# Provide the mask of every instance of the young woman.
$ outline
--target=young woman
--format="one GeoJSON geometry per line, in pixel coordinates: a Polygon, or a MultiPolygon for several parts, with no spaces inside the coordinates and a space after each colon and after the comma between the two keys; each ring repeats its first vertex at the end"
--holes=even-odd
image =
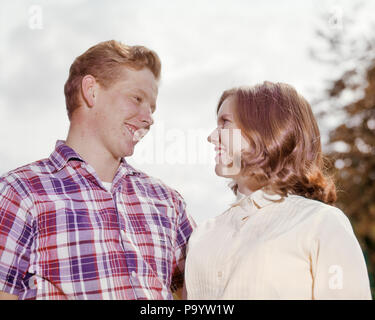
{"type": "Polygon", "coordinates": [[[336,199],[335,185],[324,173],[319,129],[308,102],[288,84],[265,82],[263,84],[248,88],[237,88],[223,92],[217,108],[218,126],[208,138],[218,152],[216,159],[216,174],[233,180],[232,189],[237,196],[237,201],[221,215],[198,226],[189,240],[186,268],[187,299],[371,299],[367,270],[362,252],[348,219],[341,210],[332,206],[336,199]]]}

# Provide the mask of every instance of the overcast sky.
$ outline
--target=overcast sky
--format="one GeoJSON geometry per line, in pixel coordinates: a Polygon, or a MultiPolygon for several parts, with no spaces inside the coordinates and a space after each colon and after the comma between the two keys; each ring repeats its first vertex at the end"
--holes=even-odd
{"type": "MultiPolygon", "coordinates": [[[[234,197],[227,185],[228,181],[216,176],[214,172],[214,151],[205,138],[216,126],[215,108],[222,91],[237,85],[250,85],[269,80],[289,83],[310,101],[323,89],[326,79],[339,70],[313,60],[309,55],[310,48],[324,48],[324,44],[315,35],[316,27],[339,28],[346,33],[343,16],[351,16],[353,1],[304,0],[222,1],[144,1],[51,1],[18,1],[4,0],[0,8],[0,129],[1,142],[0,155],[0,173],[48,156],[53,151],[56,140],[66,138],[69,123],[66,115],[63,88],[69,68],[75,57],[100,41],[115,39],[131,45],[140,44],[151,48],[158,53],[162,61],[162,78],[153,128],[137,147],[134,155],[128,160],[131,164],[153,176],[160,178],[183,195],[189,212],[198,223],[225,210],[234,197]],[[324,12],[330,17],[325,21],[320,18],[324,12]]],[[[360,1],[365,7],[360,20],[364,23],[371,19],[371,12],[375,12],[374,1],[360,1]]]]}

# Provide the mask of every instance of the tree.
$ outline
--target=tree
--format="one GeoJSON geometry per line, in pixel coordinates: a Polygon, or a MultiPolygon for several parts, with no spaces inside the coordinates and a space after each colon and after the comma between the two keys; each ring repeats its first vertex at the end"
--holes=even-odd
{"type": "MultiPolygon", "coordinates": [[[[327,145],[328,157],[333,165],[329,169],[335,177],[338,191],[338,197],[337,206],[343,210],[351,221],[356,235],[364,253],[369,273],[373,296],[375,297],[375,145],[375,40],[368,35],[372,33],[351,34],[350,31],[356,22],[347,20],[345,25],[345,17],[340,21],[327,15],[323,17],[323,21],[335,21],[336,25],[329,27],[326,22],[317,32],[318,36],[328,45],[322,54],[312,50],[312,57],[318,61],[334,65],[336,69],[342,70],[341,76],[329,82],[324,95],[316,102],[315,106],[324,105],[324,111],[318,114],[321,119],[333,114],[345,120],[336,127],[331,129],[327,145]]],[[[355,16],[354,11],[350,12],[355,16]]]]}
{"type": "MultiPolygon", "coordinates": [[[[366,258],[369,273],[372,284],[372,290],[374,296],[375,256],[375,62],[367,69],[367,85],[364,91],[364,97],[356,101],[345,106],[344,110],[347,116],[348,121],[334,129],[330,134],[329,143],[333,144],[338,142],[342,143],[346,146],[346,150],[341,152],[333,150],[327,155],[334,160],[335,168],[333,168],[338,189],[338,199],[337,204],[348,216],[353,224],[355,232],[360,242],[366,258]]],[[[339,94],[346,88],[345,84],[347,79],[344,77],[335,82],[330,91],[332,96],[339,94]],[[337,89],[340,81],[340,89],[337,89]]],[[[355,72],[347,73],[347,77],[354,76],[355,72]]]]}

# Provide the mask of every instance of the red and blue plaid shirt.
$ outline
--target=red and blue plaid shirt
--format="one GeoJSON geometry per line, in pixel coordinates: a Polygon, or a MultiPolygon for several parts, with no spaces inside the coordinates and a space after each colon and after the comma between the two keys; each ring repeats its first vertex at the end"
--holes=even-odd
{"type": "Polygon", "coordinates": [[[113,181],[111,192],[107,191],[93,169],[73,150],[59,140],[50,157],[11,171],[0,178],[0,291],[16,295],[21,299],[173,299],[172,291],[182,286],[186,244],[195,224],[185,212],[185,202],[178,192],[168,187],[160,181],[134,169],[123,158],[113,181]]]}

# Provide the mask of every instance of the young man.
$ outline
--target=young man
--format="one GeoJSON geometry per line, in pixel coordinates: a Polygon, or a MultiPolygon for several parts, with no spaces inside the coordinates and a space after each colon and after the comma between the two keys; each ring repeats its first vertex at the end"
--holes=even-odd
{"type": "Polygon", "coordinates": [[[70,127],[66,141],[58,141],[50,157],[11,171],[0,178],[0,297],[10,299],[173,299],[173,292],[182,289],[186,244],[195,223],[186,214],[184,201],[178,192],[168,187],[160,181],[135,169],[125,161],[125,157],[132,155],[137,142],[153,124],[152,114],[155,109],[161,65],[156,53],[142,46],[127,46],[115,41],[98,43],[76,59],[70,69],[69,77],[65,85],[65,95],[70,127]]]}

